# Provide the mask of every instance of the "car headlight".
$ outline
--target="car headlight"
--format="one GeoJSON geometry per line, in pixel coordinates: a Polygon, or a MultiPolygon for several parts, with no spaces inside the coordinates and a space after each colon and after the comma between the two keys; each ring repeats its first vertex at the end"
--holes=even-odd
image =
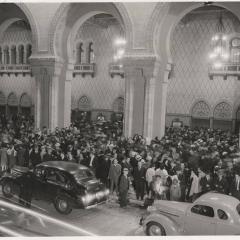
{"type": "Polygon", "coordinates": [[[88,205],[94,198],[94,196],[90,194],[88,194],[86,195],[81,197],[81,199],[84,205],[88,205]]]}
{"type": "Polygon", "coordinates": [[[109,195],[110,194],[110,190],[109,189],[105,189],[104,193],[105,195],[109,195]]]}

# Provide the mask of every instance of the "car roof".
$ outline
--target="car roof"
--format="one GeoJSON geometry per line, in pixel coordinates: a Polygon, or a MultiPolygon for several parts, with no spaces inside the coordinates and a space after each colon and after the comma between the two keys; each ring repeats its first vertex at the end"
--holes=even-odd
{"type": "Polygon", "coordinates": [[[75,163],[64,161],[46,161],[48,162],[44,162],[37,165],[38,166],[50,167],[65,171],[69,172],[73,174],[77,173],[79,171],[77,170],[89,169],[89,168],[83,165],[75,163]]]}
{"type": "Polygon", "coordinates": [[[204,194],[197,199],[196,200],[194,203],[211,204],[212,206],[221,207],[219,206],[223,207],[223,206],[233,210],[235,210],[237,205],[240,203],[238,199],[234,197],[227,195],[219,193],[211,192],[204,194]]]}

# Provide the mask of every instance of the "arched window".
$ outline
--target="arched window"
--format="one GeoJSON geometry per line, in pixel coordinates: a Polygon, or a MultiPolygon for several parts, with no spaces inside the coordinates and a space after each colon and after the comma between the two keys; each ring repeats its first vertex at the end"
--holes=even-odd
{"type": "Polygon", "coordinates": [[[226,102],[222,102],[218,104],[217,104],[214,110],[214,118],[217,119],[231,119],[232,117],[232,110],[231,106],[227,103],[226,102]]]}
{"type": "Polygon", "coordinates": [[[4,64],[9,64],[10,62],[9,49],[9,48],[7,45],[4,49],[4,64]]]}
{"type": "Polygon", "coordinates": [[[9,94],[7,103],[8,105],[8,107],[7,112],[9,117],[12,118],[12,117],[17,115],[18,113],[18,100],[16,94],[12,92],[12,93],[9,94]]]}
{"type": "Polygon", "coordinates": [[[214,112],[213,116],[214,116],[213,123],[213,127],[214,129],[231,130],[229,131],[233,130],[232,127],[232,109],[231,105],[225,102],[220,102],[222,103],[217,104],[214,110],[214,112]]]}
{"type": "Polygon", "coordinates": [[[93,46],[93,42],[91,42],[88,44],[87,55],[87,63],[94,63],[94,53],[93,46]]]}
{"type": "Polygon", "coordinates": [[[83,43],[81,42],[77,44],[76,47],[76,64],[81,64],[83,61],[83,54],[84,52],[83,47],[83,43]]]}
{"type": "Polygon", "coordinates": [[[24,64],[24,46],[22,45],[21,44],[18,48],[19,63],[20,64],[24,64]]]}
{"type": "Polygon", "coordinates": [[[12,46],[11,49],[11,64],[16,64],[16,46],[12,46]]]}
{"type": "Polygon", "coordinates": [[[113,106],[113,110],[114,112],[123,113],[124,111],[124,99],[123,97],[119,97],[114,101],[113,106]]]}
{"type": "Polygon", "coordinates": [[[87,96],[84,96],[80,97],[78,104],[78,106],[79,110],[84,111],[90,111],[91,109],[91,103],[87,96]]]}
{"type": "Polygon", "coordinates": [[[210,116],[210,109],[208,105],[205,101],[197,101],[199,102],[195,103],[192,109],[192,114],[191,112],[192,117],[197,118],[209,118],[210,116]]]}
{"type": "Polygon", "coordinates": [[[29,61],[29,59],[32,53],[32,48],[31,44],[28,44],[26,47],[26,52],[27,56],[26,54],[27,59],[26,57],[27,64],[31,63],[29,61]]]}
{"type": "Polygon", "coordinates": [[[238,37],[233,37],[235,38],[231,39],[230,44],[230,61],[234,63],[240,63],[240,38],[238,37]]]}

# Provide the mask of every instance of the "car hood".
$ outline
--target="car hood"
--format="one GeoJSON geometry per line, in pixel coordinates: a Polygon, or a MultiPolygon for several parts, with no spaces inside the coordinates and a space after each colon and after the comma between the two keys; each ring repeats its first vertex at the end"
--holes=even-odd
{"type": "Polygon", "coordinates": [[[154,207],[163,214],[167,214],[169,215],[176,216],[176,217],[184,215],[187,209],[190,205],[190,203],[181,202],[171,201],[159,200],[155,200],[154,203],[154,207]]]}

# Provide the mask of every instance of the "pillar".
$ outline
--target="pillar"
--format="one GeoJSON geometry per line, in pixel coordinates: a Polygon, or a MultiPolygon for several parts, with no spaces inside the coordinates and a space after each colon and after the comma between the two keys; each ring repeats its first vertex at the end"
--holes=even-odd
{"type": "Polygon", "coordinates": [[[210,117],[210,129],[213,129],[213,124],[214,118],[212,117],[210,117]]]}
{"type": "Polygon", "coordinates": [[[45,126],[51,130],[52,130],[59,125],[58,112],[61,107],[59,103],[59,78],[61,71],[62,63],[53,57],[37,57],[35,56],[30,58],[30,61],[32,69],[32,73],[35,79],[36,84],[35,105],[34,113],[35,125],[36,128],[41,128],[45,126]]]}
{"type": "MultiPolygon", "coordinates": [[[[130,137],[136,134],[144,135],[148,143],[152,139],[154,130],[155,132],[154,125],[155,110],[154,108],[156,99],[155,98],[155,94],[161,94],[162,88],[158,91],[156,91],[157,81],[157,74],[159,67],[159,62],[155,55],[144,55],[136,56],[126,55],[123,61],[126,82],[125,103],[125,120],[124,133],[126,137],[130,137]]],[[[165,119],[165,115],[164,118],[160,118],[159,121],[161,121],[165,119]]],[[[161,112],[161,108],[156,110],[161,112]]],[[[156,105],[161,105],[161,102],[156,105]]],[[[165,121],[164,122],[164,128],[165,126],[165,121]]]]}

